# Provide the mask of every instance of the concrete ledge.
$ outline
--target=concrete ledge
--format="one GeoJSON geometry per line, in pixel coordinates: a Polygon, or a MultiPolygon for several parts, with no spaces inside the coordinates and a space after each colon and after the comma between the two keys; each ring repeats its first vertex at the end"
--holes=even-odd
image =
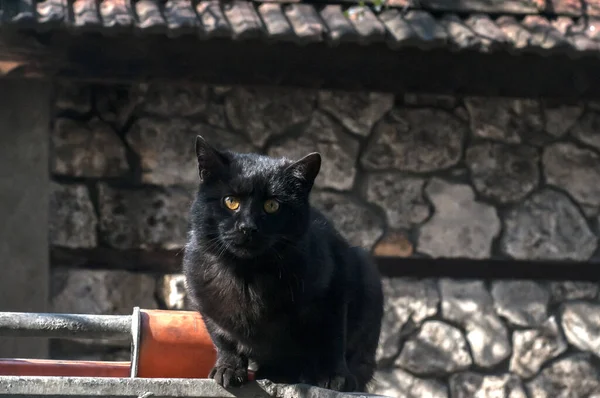
{"type": "Polygon", "coordinates": [[[383,396],[358,393],[342,393],[305,385],[280,385],[264,380],[248,384],[242,387],[225,389],[216,384],[213,380],[203,379],[160,379],[126,378],[38,377],[0,376],[0,397],[119,397],[158,398],[180,397],[199,398],[266,398],[270,397],[291,398],[374,398],[383,396]]]}

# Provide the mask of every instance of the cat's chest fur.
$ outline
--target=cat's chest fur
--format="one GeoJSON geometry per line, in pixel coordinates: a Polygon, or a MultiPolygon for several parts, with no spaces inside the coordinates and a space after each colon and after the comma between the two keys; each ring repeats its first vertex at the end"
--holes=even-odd
{"type": "Polygon", "coordinates": [[[201,313],[215,323],[225,333],[231,334],[236,340],[245,341],[251,343],[268,337],[269,332],[287,329],[298,315],[297,308],[298,293],[302,288],[301,280],[297,276],[278,272],[243,275],[234,271],[230,264],[217,263],[213,264],[210,259],[201,259],[203,266],[197,268],[191,278],[201,313]]]}

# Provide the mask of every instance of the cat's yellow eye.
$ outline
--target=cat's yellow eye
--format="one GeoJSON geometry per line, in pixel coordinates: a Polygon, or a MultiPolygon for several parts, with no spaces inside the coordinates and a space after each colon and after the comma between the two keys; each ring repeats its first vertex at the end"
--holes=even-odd
{"type": "Polygon", "coordinates": [[[271,214],[276,213],[279,209],[280,205],[278,201],[274,199],[269,199],[264,202],[264,206],[263,206],[266,213],[271,214]]]}
{"type": "Polygon", "coordinates": [[[237,210],[240,206],[240,202],[238,198],[232,196],[228,196],[223,199],[223,201],[224,205],[229,209],[233,211],[237,210]]]}

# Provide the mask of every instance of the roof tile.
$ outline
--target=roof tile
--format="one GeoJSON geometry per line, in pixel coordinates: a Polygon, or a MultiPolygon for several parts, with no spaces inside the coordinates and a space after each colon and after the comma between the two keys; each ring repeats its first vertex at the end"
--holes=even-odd
{"type": "Polygon", "coordinates": [[[384,41],[386,36],[386,29],[382,23],[369,8],[361,6],[355,6],[349,8],[346,13],[350,21],[359,35],[358,43],[365,44],[384,41]]]}
{"type": "Polygon", "coordinates": [[[192,34],[197,32],[199,26],[199,22],[191,3],[186,0],[168,0],[164,5],[163,13],[168,27],[168,33],[170,37],[175,37],[187,34],[192,34]]]}
{"type": "Polygon", "coordinates": [[[233,39],[245,39],[258,38],[262,36],[262,23],[252,4],[246,1],[234,0],[225,6],[224,13],[230,24],[233,34],[233,39]]]}
{"type": "Polygon", "coordinates": [[[502,16],[495,21],[497,25],[510,41],[511,45],[507,50],[514,52],[521,52],[526,50],[529,48],[531,40],[531,33],[526,29],[512,16],[502,16]]]}
{"type": "Polygon", "coordinates": [[[416,10],[414,11],[409,11],[404,18],[422,42],[422,46],[427,48],[443,46],[447,41],[448,37],[444,27],[437,22],[430,14],[424,11],[416,10]]]}
{"type": "Polygon", "coordinates": [[[579,0],[539,0],[543,3],[542,9],[547,12],[551,12],[562,13],[572,15],[580,15],[582,12],[582,3],[585,3],[585,1],[579,0]]]}
{"type": "Polygon", "coordinates": [[[324,22],[327,28],[327,38],[331,43],[336,44],[340,42],[356,42],[358,38],[358,34],[351,23],[346,17],[340,5],[330,4],[332,5],[327,5],[321,10],[320,15],[324,22]]]}
{"type": "Polygon", "coordinates": [[[146,33],[155,33],[159,34],[167,32],[167,24],[161,14],[159,3],[155,0],[139,0],[135,2],[135,11],[138,17],[137,24],[137,28],[146,33]]]}
{"type": "Polygon", "coordinates": [[[405,20],[401,12],[395,9],[390,9],[381,13],[379,17],[385,26],[389,34],[387,38],[389,46],[393,48],[398,48],[408,46],[417,45],[421,43],[421,39],[417,33],[413,30],[408,21],[405,20]]]}
{"type": "Polygon", "coordinates": [[[493,13],[513,13],[520,14],[535,13],[539,11],[540,7],[539,3],[546,0],[499,0],[495,1],[485,0],[417,0],[422,7],[429,9],[443,11],[493,13]]]}
{"type": "Polygon", "coordinates": [[[318,42],[323,40],[323,35],[325,32],[325,26],[322,25],[318,14],[312,5],[306,4],[291,4],[286,6],[284,11],[297,37],[298,43],[318,42]]]}
{"type": "Polygon", "coordinates": [[[11,2],[7,2],[4,10],[2,18],[6,19],[20,27],[30,27],[34,26],[36,22],[35,7],[33,0],[14,0],[11,2]]]}
{"type": "Polygon", "coordinates": [[[39,26],[43,29],[47,28],[51,28],[61,24],[67,19],[68,12],[67,5],[67,0],[45,0],[37,3],[36,8],[38,19],[37,21],[39,26]]]}
{"type": "Polygon", "coordinates": [[[482,40],[455,14],[447,14],[441,18],[440,22],[445,28],[448,33],[451,50],[479,50],[483,47],[482,40]]]}
{"type": "Polygon", "coordinates": [[[540,51],[556,51],[561,49],[570,49],[571,47],[570,43],[562,36],[558,30],[554,28],[550,22],[542,16],[534,15],[529,15],[522,20],[522,25],[530,31],[531,35],[531,39],[530,43],[533,49],[540,51]]]}
{"type": "Polygon", "coordinates": [[[232,33],[232,30],[221,8],[219,0],[205,0],[199,2],[196,7],[196,10],[200,18],[202,24],[204,36],[208,38],[219,37],[230,37],[232,33]]]}
{"type": "Polygon", "coordinates": [[[474,14],[465,21],[466,25],[479,37],[482,45],[480,50],[485,52],[494,51],[507,47],[509,40],[505,33],[485,14],[474,14]]]}
{"type": "Polygon", "coordinates": [[[165,34],[172,37],[195,33],[207,39],[219,37],[237,40],[253,39],[294,42],[298,44],[325,42],[331,46],[345,41],[365,45],[376,42],[386,42],[391,49],[410,47],[425,49],[444,47],[454,51],[473,50],[485,52],[507,51],[511,52],[562,53],[572,56],[590,53],[600,55],[600,19],[592,17],[578,18],[561,15],[547,19],[538,12],[575,14],[584,10],[600,15],[600,0],[507,0],[499,3],[486,0],[409,0],[388,1],[384,10],[380,13],[376,7],[353,5],[344,11],[347,0],[325,0],[325,4],[314,5],[296,0],[256,0],[258,4],[245,0],[123,0],[13,0],[0,2],[0,12],[3,16],[3,22],[18,28],[31,26],[40,31],[66,25],[72,33],[98,29],[104,34],[121,34],[134,27],[137,34],[165,34]],[[495,13],[500,12],[532,13],[522,20],[509,15],[487,15],[480,12],[485,9],[495,13]],[[451,9],[467,10],[459,15],[446,13],[451,9]],[[427,11],[419,6],[443,11],[441,15],[427,11]],[[410,6],[404,11],[393,6],[410,6]]]}
{"type": "Polygon", "coordinates": [[[257,7],[259,14],[264,24],[269,39],[274,40],[292,40],[294,36],[293,30],[283,12],[281,4],[273,3],[264,3],[257,7]]]}
{"type": "MultiPolygon", "coordinates": [[[[588,52],[600,50],[600,43],[596,42],[587,36],[585,34],[583,26],[578,26],[570,17],[560,17],[553,21],[552,22],[552,26],[566,38],[575,49],[583,54],[588,52]]],[[[572,54],[577,56],[577,51],[572,54]]]]}
{"type": "Polygon", "coordinates": [[[110,32],[125,30],[130,29],[134,24],[134,19],[130,1],[126,0],[103,0],[100,5],[99,11],[103,24],[108,30],[110,32]]]}
{"type": "Polygon", "coordinates": [[[585,34],[589,38],[596,41],[600,41],[600,19],[589,18],[591,19],[581,19],[578,25],[582,30],[585,34]]]}
{"type": "Polygon", "coordinates": [[[72,27],[79,31],[88,31],[99,30],[102,26],[99,11],[95,0],[75,0],[72,5],[73,11],[73,16],[72,27]]]}

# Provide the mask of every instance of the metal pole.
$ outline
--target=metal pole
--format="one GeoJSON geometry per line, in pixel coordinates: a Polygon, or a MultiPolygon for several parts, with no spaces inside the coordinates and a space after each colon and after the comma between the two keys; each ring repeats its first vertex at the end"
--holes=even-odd
{"type": "Polygon", "coordinates": [[[131,315],[96,315],[74,314],[42,313],[0,312],[0,336],[25,337],[68,338],[99,339],[122,339],[131,338],[132,319],[131,315]]]}

